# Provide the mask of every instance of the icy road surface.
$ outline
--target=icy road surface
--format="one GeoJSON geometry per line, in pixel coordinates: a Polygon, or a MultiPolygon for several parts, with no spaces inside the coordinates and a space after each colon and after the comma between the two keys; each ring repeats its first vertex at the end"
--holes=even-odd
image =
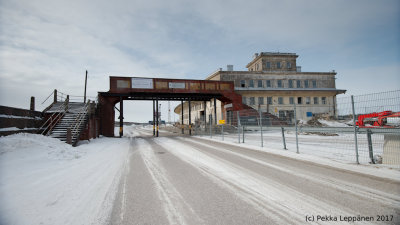
{"type": "MultiPolygon", "coordinates": [[[[322,221],[323,218],[333,220],[348,219],[354,217],[373,218],[372,222],[355,222],[355,224],[400,224],[400,183],[394,180],[369,176],[285,157],[216,142],[195,138],[170,136],[166,133],[161,133],[161,137],[153,138],[149,130],[137,128],[131,132],[129,155],[120,183],[110,220],[110,224],[314,224],[334,224],[334,221],[322,221]],[[376,221],[382,218],[387,221],[376,221]]],[[[338,224],[350,224],[343,221],[338,224]]]]}

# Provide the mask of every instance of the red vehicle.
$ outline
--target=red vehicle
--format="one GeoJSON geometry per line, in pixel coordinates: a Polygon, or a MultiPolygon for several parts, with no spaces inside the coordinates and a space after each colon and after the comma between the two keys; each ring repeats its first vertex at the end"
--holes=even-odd
{"type": "Polygon", "coordinates": [[[384,111],[383,112],[373,113],[361,115],[358,116],[358,120],[356,121],[356,125],[360,127],[382,127],[391,128],[400,126],[400,112],[384,111]]]}

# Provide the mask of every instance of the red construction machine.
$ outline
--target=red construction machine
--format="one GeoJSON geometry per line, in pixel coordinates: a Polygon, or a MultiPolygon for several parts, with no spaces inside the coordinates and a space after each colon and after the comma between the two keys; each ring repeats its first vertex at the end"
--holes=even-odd
{"type": "Polygon", "coordinates": [[[356,125],[363,128],[366,127],[381,127],[390,128],[399,127],[400,125],[400,112],[384,111],[383,112],[364,114],[358,116],[358,120],[356,121],[356,125]]]}

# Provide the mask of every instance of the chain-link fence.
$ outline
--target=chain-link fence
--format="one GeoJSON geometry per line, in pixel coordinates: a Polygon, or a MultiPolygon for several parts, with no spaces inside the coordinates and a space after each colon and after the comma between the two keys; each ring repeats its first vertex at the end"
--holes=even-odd
{"type": "Polygon", "coordinates": [[[400,167],[400,90],[388,92],[337,98],[332,104],[323,106],[330,110],[323,113],[311,113],[306,110],[312,111],[312,105],[293,103],[277,109],[272,105],[264,105],[239,111],[227,112],[225,118],[226,125],[217,124],[210,114],[207,125],[191,126],[192,134],[226,141],[290,151],[319,156],[341,161],[360,163],[381,163],[400,167]]]}

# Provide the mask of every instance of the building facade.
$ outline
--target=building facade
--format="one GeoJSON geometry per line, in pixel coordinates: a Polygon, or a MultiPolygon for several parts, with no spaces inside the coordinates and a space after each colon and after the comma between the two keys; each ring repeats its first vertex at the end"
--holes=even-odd
{"type": "MultiPolygon", "coordinates": [[[[336,103],[336,95],[343,93],[347,90],[337,89],[335,84],[336,76],[336,72],[302,72],[296,61],[298,55],[291,53],[262,52],[255,54],[252,61],[246,65],[248,71],[234,71],[232,66],[229,64],[226,71],[220,69],[207,77],[205,80],[234,81],[235,92],[241,95],[243,103],[255,109],[272,114],[283,119],[294,119],[294,106],[296,103],[296,113],[297,118],[306,121],[317,115],[336,116],[337,112],[336,103]]],[[[192,117],[202,122],[205,115],[208,122],[207,112],[212,112],[217,106],[217,120],[231,117],[233,114],[228,105],[224,105],[218,100],[216,106],[211,103],[204,104],[200,102],[192,104],[192,117]]],[[[184,106],[184,123],[187,123],[188,112],[184,106]]],[[[174,109],[176,113],[180,113],[180,105],[174,109]]]]}

